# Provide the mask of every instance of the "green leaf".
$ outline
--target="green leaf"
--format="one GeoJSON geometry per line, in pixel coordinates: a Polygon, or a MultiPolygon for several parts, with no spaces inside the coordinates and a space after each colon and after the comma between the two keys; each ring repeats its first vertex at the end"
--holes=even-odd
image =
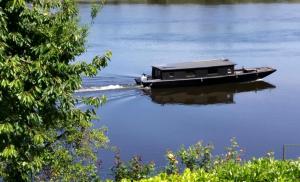
{"type": "Polygon", "coordinates": [[[9,123],[3,123],[5,124],[0,124],[0,134],[10,133],[14,132],[14,130],[13,126],[9,123]]]}
{"type": "Polygon", "coordinates": [[[10,145],[4,148],[4,149],[0,154],[1,157],[6,158],[16,158],[18,156],[18,152],[16,150],[14,145],[10,145]]]}

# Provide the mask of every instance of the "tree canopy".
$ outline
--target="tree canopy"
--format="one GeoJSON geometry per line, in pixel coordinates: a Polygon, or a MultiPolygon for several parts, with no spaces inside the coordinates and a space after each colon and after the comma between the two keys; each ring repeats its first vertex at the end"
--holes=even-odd
{"type": "MultiPolygon", "coordinates": [[[[104,56],[96,56],[90,63],[84,62],[75,62],[75,57],[85,52],[85,43],[88,27],[79,25],[78,10],[74,0],[0,0],[0,176],[6,181],[52,180],[71,181],[79,178],[83,181],[97,179],[97,159],[95,153],[96,148],[104,146],[108,141],[104,129],[94,129],[92,121],[96,118],[94,109],[81,110],[75,107],[79,101],[96,107],[104,102],[105,98],[78,98],[74,97],[74,91],[80,88],[82,82],[81,75],[91,76],[97,75],[98,71],[105,67],[111,56],[111,52],[106,52],[104,56]]],[[[97,9],[94,5],[91,15],[95,17],[97,9]]]]}

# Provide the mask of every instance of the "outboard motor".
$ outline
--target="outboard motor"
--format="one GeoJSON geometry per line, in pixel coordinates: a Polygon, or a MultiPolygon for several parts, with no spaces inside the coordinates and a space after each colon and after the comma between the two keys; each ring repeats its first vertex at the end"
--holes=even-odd
{"type": "Polygon", "coordinates": [[[142,74],[141,78],[141,82],[147,81],[147,77],[146,74],[142,74]]]}

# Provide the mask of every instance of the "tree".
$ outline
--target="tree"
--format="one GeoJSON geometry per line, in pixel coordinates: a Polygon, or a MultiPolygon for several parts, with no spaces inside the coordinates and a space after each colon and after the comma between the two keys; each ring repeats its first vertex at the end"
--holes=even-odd
{"type": "MultiPolygon", "coordinates": [[[[105,67],[111,56],[111,52],[106,52],[104,56],[96,56],[90,63],[82,62],[74,62],[75,58],[86,50],[84,45],[87,34],[87,26],[80,26],[78,18],[78,10],[73,0],[0,0],[0,175],[4,180],[11,181],[50,180],[70,181],[78,179],[85,181],[97,178],[97,159],[95,153],[96,148],[104,146],[108,141],[104,129],[92,129],[92,122],[96,117],[93,107],[84,111],[76,108],[76,103],[81,102],[97,107],[104,102],[105,98],[76,98],[73,93],[81,87],[82,80],[80,76],[85,75],[91,77],[97,75],[98,71],[105,67]]],[[[95,17],[97,9],[94,5],[91,15],[95,17]]]]}

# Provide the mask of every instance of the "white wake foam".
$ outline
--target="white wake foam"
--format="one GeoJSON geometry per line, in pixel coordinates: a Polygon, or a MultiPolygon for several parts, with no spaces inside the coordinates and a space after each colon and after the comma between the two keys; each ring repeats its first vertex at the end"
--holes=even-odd
{"type": "Polygon", "coordinates": [[[119,85],[108,85],[108,86],[92,87],[86,88],[82,88],[78,90],[74,91],[77,92],[89,92],[98,91],[111,90],[122,89],[126,88],[126,87],[119,85]]]}

